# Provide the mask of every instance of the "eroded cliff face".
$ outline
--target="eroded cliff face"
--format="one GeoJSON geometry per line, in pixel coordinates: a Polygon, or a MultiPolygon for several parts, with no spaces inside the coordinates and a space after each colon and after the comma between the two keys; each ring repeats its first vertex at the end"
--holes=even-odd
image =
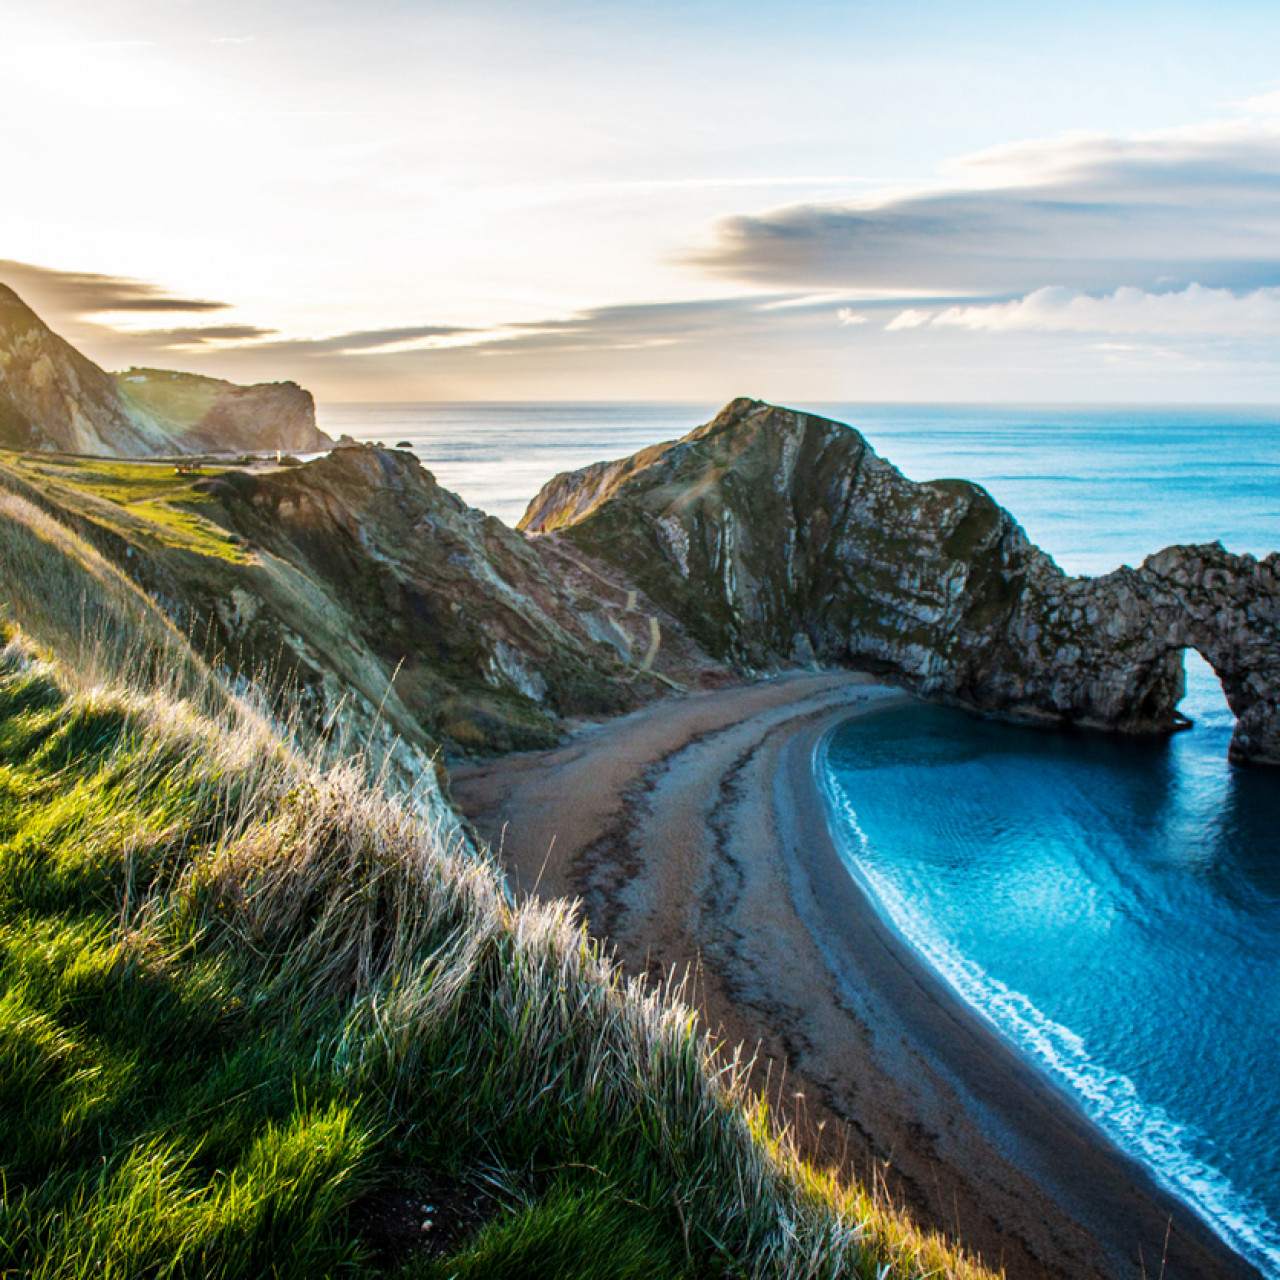
{"type": "Polygon", "coordinates": [[[753,669],[808,660],[864,666],[898,675],[920,692],[979,710],[1136,732],[1168,731],[1177,726],[1184,647],[1194,647],[1214,666],[1237,718],[1232,758],[1280,764],[1280,559],[1230,555],[1218,545],[1167,548],[1135,570],[1124,568],[1100,578],[1070,578],[1028,540],[1019,525],[978,486],[954,479],[915,484],[874,453],[858,433],[841,423],[740,399],[683,440],[553,479],[531,504],[520,528],[564,540],[615,565],[671,611],[711,654],[753,669]]]}
{"type": "Polygon", "coordinates": [[[139,584],[219,667],[252,681],[317,736],[359,745],[406,776],[439,744],[451,751],[497,751],[549,745],[563,737],[566,719],[623,712],[675,686],[723,682],[731,677],[617,571],[571,548],[531,542],[440,488],[410,453],[367,446],[343,447],[306,466],[254,471],[220,468],[185,477],[160,464],[105,463],[31,455],[0,462],[0,484],[44,508],[84,537],[139,584]]]}
{"type": "MultiPolygon", "coordinates": [[[[200,484],[200,491],[214,500],[216,517],[258,549],[295,568],[335,598],[368,648],[394,676],[399,697],[433,734],[465,746],[508,748],[541,745],[559,738],[564,717],[611,714],[631,708],[664,687],[643,664],[656,612],[637,599],[628,610],[629,584],[581,559],[576,564],[552,548],[541,548],[442,489],[410,453],[369,447],[341,448],[306,467],[260,475],[232,471],[200,484]]],[[[694,679],[708,663],[668,620],[668,633],[656,669],[666,682],[694,679]]]]}
{"type": "Polygon", "coordinates": [[[288,382],[241,387],[215,378],[139,368],[118,376],[106,372],[49,329],[13,291],[0,284],[0,449],[53,451],[111,457],[133,457],[261,450],[316,451],[333,443],[317,426],[311,394],[288,382]]]}
{"type": "Polygon", "coordinates": [[[331,447],[333,441],[316,426],[314,401],[310,393],[291,381],[240,386],[223,380],[186,373],[134,368],[116,376],[125,403],[136,416],[167,424],[185,452],[239,452],[272,449],[296,452],[313,452],[331,447]]]}
{"type": "Polygon", "coordinates": [[[55,334],[9,289],[0,284],[0,447],[15,449],[53,449],[76,453],[133,456],[177,450],[159,424],[135,421],[124,408],[115,379],[55,334]]]}

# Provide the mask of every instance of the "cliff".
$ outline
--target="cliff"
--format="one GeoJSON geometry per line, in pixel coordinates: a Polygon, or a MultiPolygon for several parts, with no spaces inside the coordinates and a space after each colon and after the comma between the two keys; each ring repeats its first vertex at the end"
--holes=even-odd
{"type": "Polygon", "coordinates": [[[1231,756],[1240,761],[1280,763],[1280,557],[1233,556],[1218,545],[1167,548],[1140,566],[1092,579],[1067,577],[981,487],[959,479],[912,483],[845,424],[739,399],[684,439],[553,479],[532,502],[519,527],[533,534],[550,534],[614,565],[667,608],[710,653],[740,667],[759,668],[811,661],[866,667],[897,676],[921,693],[976,710],[1133,732],[1168,732],[1179,725],[1183,648],[1194,647],[1215,667],[1237,721],[1231,756]]]}
{"type": "Polygon", "coordinates": [[[669,688],[728,680],[730,674],[686,638],[671,615],[653,605],[615,570],[576,552],[530,541],[442,489],[409,452],[360,446],[339,449],[305,466],[249,471],[210,466],[180,478],[160,464],[26,456],[0,461],[0,486],[38,506],[76,532],[149,594],[219,668],[255,684],[320,742],[369,744],[374,756],[390,750],[392,765],[406,784],[439,744],[451,751],[507,750],[546,745],[561,738],[566,718],[623,712],[669,688]]]}
{"type": "MultiPolygon", "coordinates": [[[[822,418],[740,399],[684,439],[553,479],[528,508],[520,535],[441,490],[408,452],[361,447],[339,450],[305,467],[249,471],[214,468],[195,478],[175,478],[170,468],[24,457],[9,464],[6,482],[83,532],[235,668],[281,692],[293,688],[315,727],[490,751],[552,742],[571,718],[625,711],[666,688],[722,682],[742,673],[816,662],[890,673],[922,694],[987,713],[1143,733],[1177,729],[1184,648],[1196,648],[1216,669],[1237,722],[1231,753],[1235,760],[1280,763],[1280,559],[1233,555],[1217,545],[1171,548],[1100,578],[1067,577],[981,487],[956,479],[914,483],[877,455],[855,430],[822,418]]],[[[228,399],[227,384],[139,371],[138,396],[168,414],[206,422],[228,399]]],[[[67,347],[64,364],[94,395],[64,401],[85,420],[112,407],[67,347]]]]}
{"type": "Polygon", "coordinates": [[[240,386],[226,381],[187,373],[135,368],[116,376],[123,402],[135,416],[168,424],[185,452],[238,452],[274,449],[297,452],[312,452],[331,447],[333,441],[316,427],[314,402],[310,393],[292,382],[240,386]]]}
{"type": "Polygon", "coordinates": [[[0,284],[0,448],[54,450],[76,453],[131,456],[181,451],[167,431],[157,423],[133,417],[124,406],[116,380],[50,330],[12,291],[0,284]]]}
{"type": "Polygon", "coordinates": [[[329,447],[332,441],[317,428],[311,395],[291,382],[244,387],[199,375],[135,369],[118,376],[106,372],[49,329],[13,291],[0,284],[0,444],[2,448],[127,457],[255,450],[311,451],[329,447]]]}

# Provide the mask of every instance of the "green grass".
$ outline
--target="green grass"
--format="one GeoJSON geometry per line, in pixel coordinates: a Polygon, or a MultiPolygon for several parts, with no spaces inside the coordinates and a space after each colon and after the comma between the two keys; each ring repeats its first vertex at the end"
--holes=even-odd
{"type": "Polygon", "coordinates": [[[217,402],[219,391],[226,389],[227,384],[200,376],[159,370],[132,368],[116,376],[117,384],[125,400],[145,411],[186,427],[199,423],[217,402]]]}
{"type": "Polygon", "coordinates": [[[238,539],[199,511],[213,502],[193,487],[202,477],[219,474],[227,468],[203,467],[191,475],[177,476],[172,463],[141,463],[80,458],[47,459],[35,454],[7,456],[4,463],[22,478],[55,495],[72,510],[82,510],[131,540],[148,539],[165,546],[242,564],[251,559],[238,539]]]}
{"type": "Polygon", "coordinates": [[[681,1236],[666,1230],[660,1216],[615,1192],[557,1183],[524,1212],[489,1223],[470,1246],[452,1258],[422,1262],[405,1270],[417,1280],[491,1280],[495,1277],[520,1277],[524,1280],[555,1280],[572,1275],[609,1277],[613,1280],[641,1280],[685,1274],[687,1260],[681,1236]]]}
{"type": "Polygon", "coordinates": [[[743,1091],[741,1065],[717,1055],[676,993],[623,978],[563,902],[511,904],[493,861],[451,826],[436,828],[366,785],[356,765],[320,772],[301,760],[277,730],[211,680],[138,590],[46,519],[10,501],[0,546],[45,573],[61,559],[73,590],[59,603],[6,574],[0,686],[0,1276],[59,1277],[534,1277],[675,1280],[696,1277],[977,1277],[984,1274],[913,1228],[883,1203],[806,1166],[764,1108],[743,1091]],[[377,1260],[365,1235],[364,1198],[411,1183],[425,1171],[452,1183],[497,1189],[501,1212],[444,1259],[377,1260]]]}

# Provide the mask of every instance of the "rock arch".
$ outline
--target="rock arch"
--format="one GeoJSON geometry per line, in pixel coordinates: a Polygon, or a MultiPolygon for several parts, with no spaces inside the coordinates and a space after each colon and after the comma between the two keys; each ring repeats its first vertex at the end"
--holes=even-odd
{"type": "Polygon", "coordinates": [[[998,646],[999,660],[969,687],[953,691],[958,701],[1013,714],[1035,714],[1129,732],[1162,732],[1178,727],[1177,704],[1183,692],[1182,651],[1194,648],[1216,672],[1236,721],[1230,752],[1232,760],[1280,764],[1280,555],[1262,559],[1230,553],[1217,544],[1170,547],[1151,556],[1136,570],[1125,568],[1099,578],[1041,578],[1023,590],[998,646]]]}
{"type": "Polygon", "coordinates": [[[986,712],[1077,723],[1126,732],[1169,732],[1180,724],[1176,706],[1185,689],[1181,650],[1194,647],[1215,669],[1237,720],[1230,757],[1280,765],[1280,556],[1233,555],[1219,544],[1168,547],[1140,565],[1095,578],[1070,577],[1029,541],[1017,522],[978,486],[959,479],[914,483],[877,455],[857,432],[839,423],[749,400],[738,400],[685,438],[615,462],[554,478],[535,499],[520,526],[531,533],[557,532],[624,571],[712,654],[746,668],[759,668],[815,659],[888,671],[926,695],[986,712]]]}

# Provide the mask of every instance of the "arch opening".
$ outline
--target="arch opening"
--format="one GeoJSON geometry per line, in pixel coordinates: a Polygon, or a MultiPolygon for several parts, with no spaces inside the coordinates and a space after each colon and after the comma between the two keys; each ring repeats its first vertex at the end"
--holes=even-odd
{"type": "Polygon", "coordinates": [[[1184,672],[1184,691],[1176,709],[1190,724],[1231,729],[1235,724],[1235,716],[1229,705],[1220,679],[1211,664],[1193,647],[1187,647],[1182,652],[1184,672]]]}

